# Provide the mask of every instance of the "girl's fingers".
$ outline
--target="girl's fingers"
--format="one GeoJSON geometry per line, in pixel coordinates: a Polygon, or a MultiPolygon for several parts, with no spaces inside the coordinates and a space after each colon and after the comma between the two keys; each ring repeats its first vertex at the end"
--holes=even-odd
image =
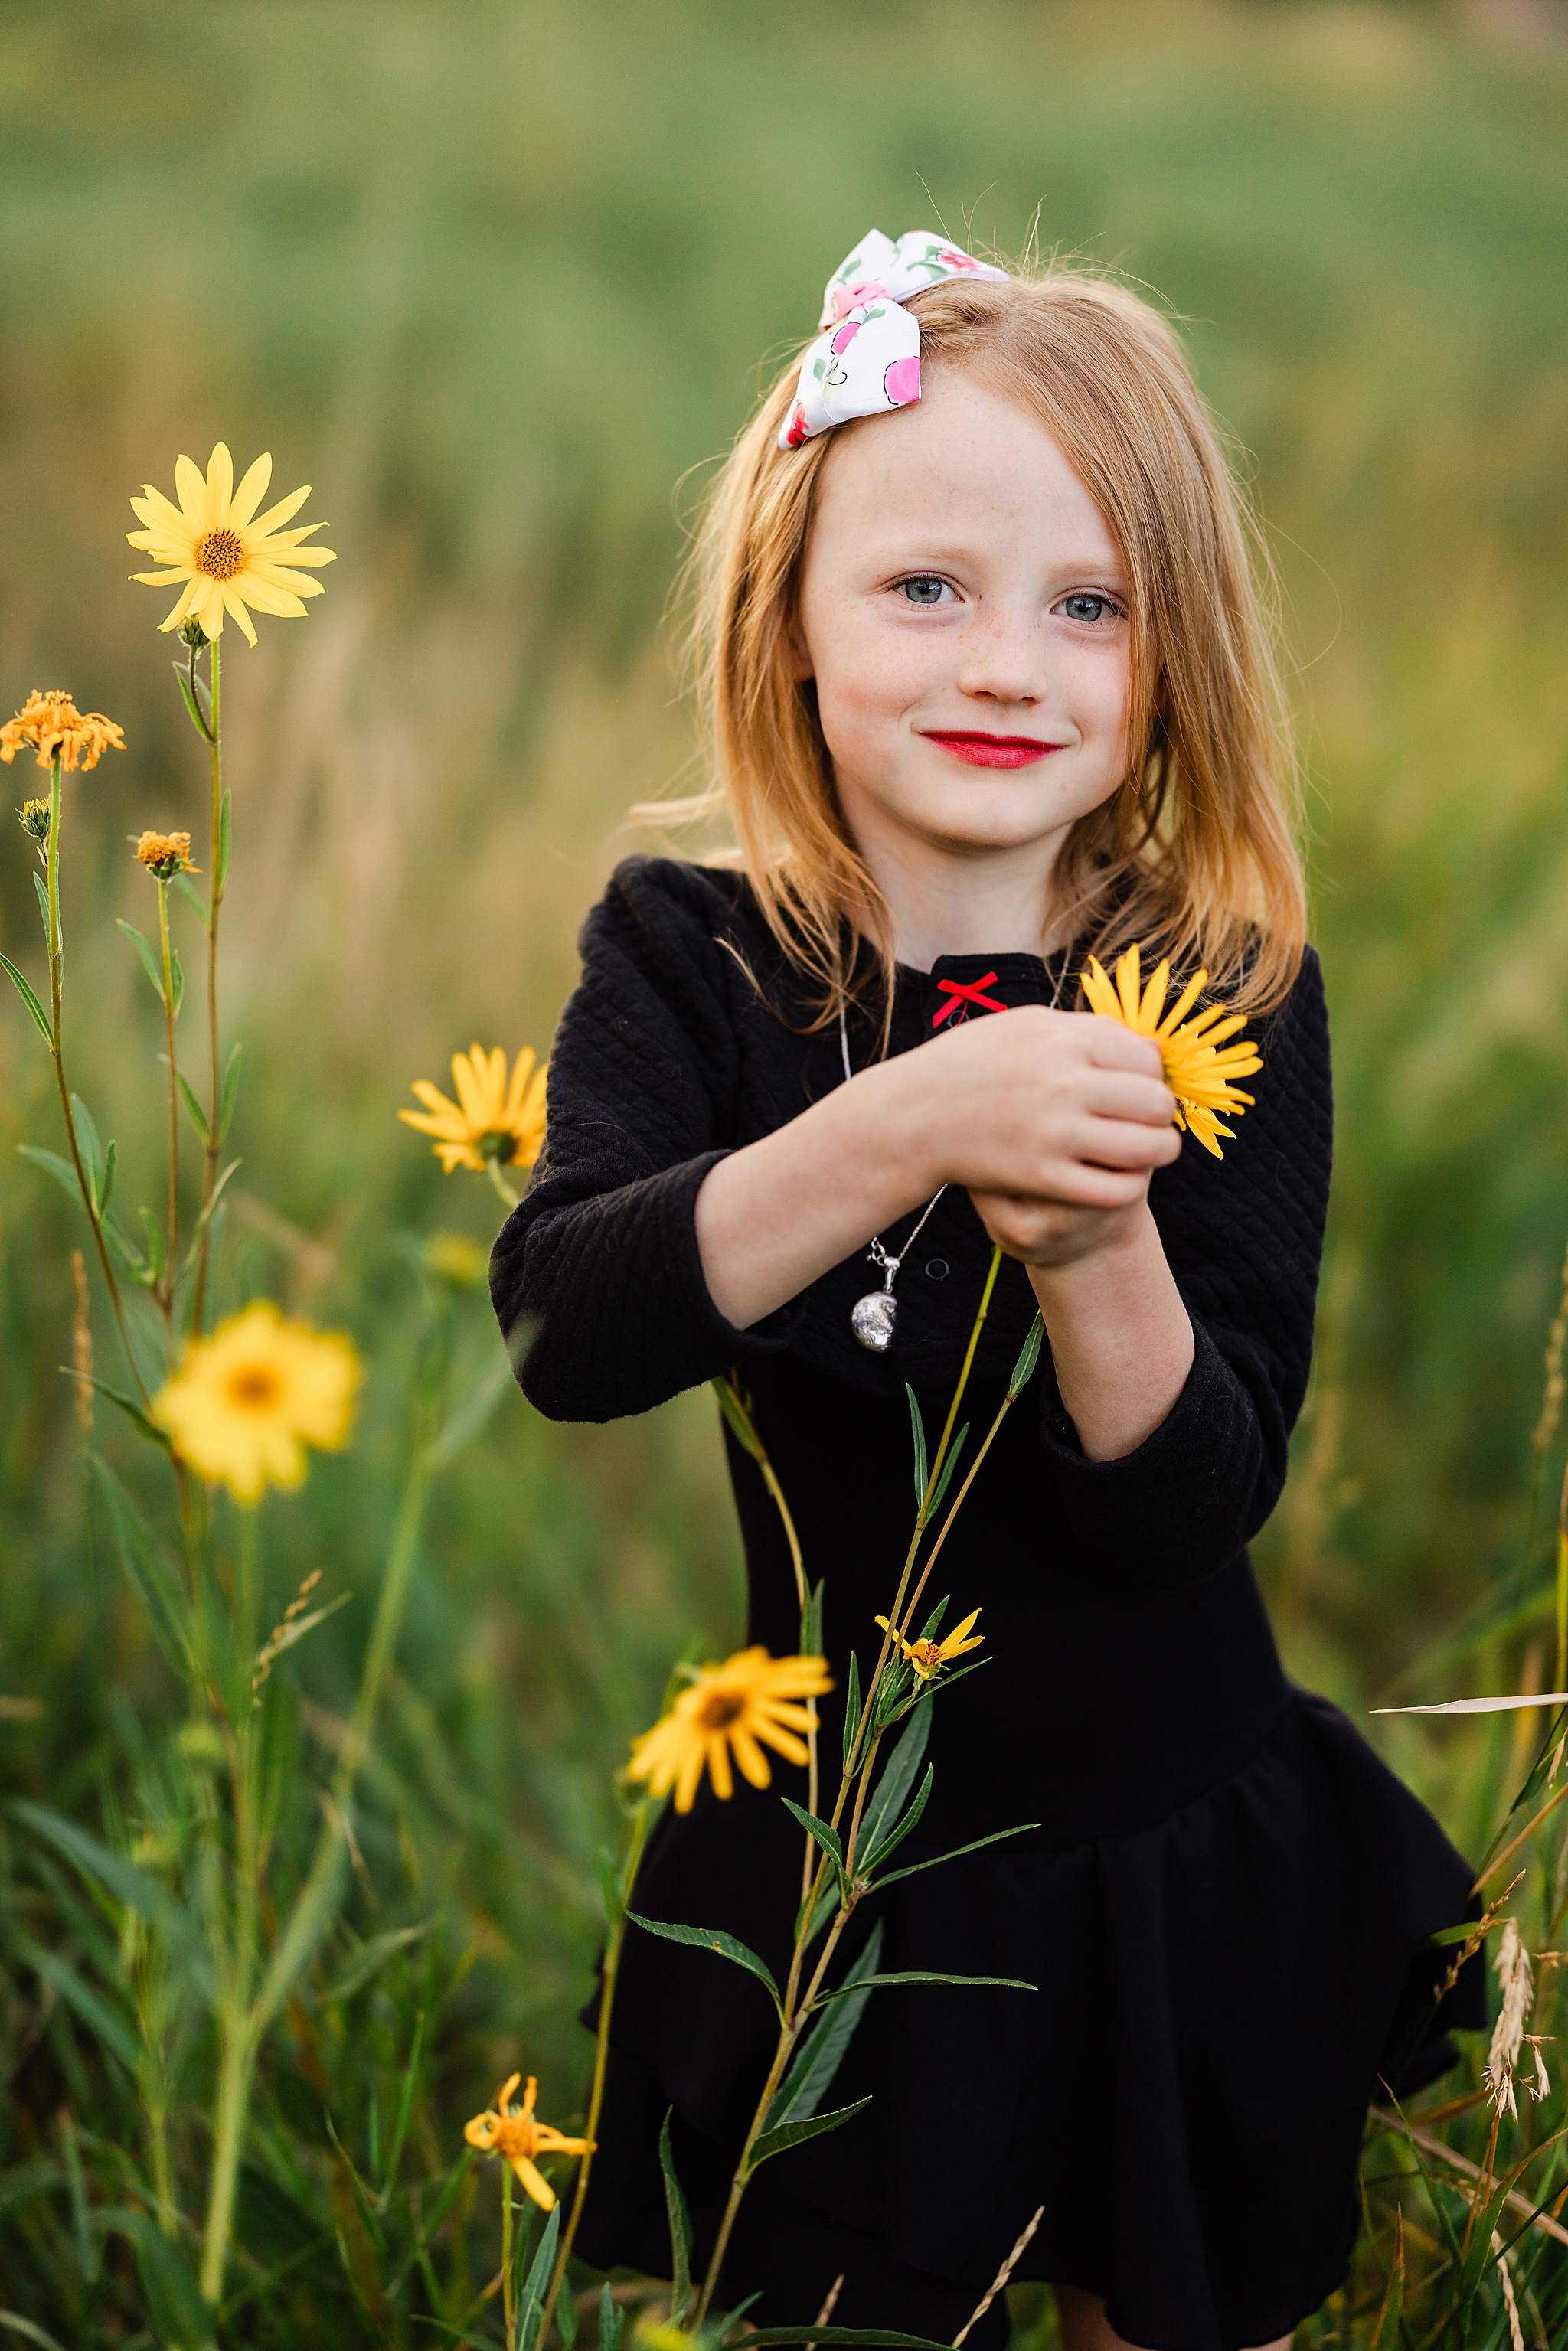
{"type": "Polygon", "coordinates": [[[1162,1079],[1094,1067],[1085,1072],[1081,1093],[1083,1106],[1095,1116],[1164,1127],[1174,1124],[1176,1099],[1162,1079]]]}

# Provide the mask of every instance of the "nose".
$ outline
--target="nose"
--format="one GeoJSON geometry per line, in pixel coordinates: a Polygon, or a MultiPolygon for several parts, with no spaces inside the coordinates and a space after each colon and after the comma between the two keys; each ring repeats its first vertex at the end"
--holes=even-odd
{"type": "Polygon", "coordinates": [[[973,699],[991,704],[1030,707],[1049,700],[1051,688],[1047,667],[1047,637],[1037,613],[1021,606],[990,603],[978,606],[966,629],[956,684],[960,691],[973,699]]]}

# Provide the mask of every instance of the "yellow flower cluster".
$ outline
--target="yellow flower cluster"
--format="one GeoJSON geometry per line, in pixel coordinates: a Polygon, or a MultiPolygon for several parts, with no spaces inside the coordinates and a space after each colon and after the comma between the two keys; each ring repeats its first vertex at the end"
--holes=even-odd
{"type": "Polygon", "coordinates": [[[630,1776],[648,1781],[651,1793],[659,1797],[674,1787],[676,1811],[690,1812],[706,1767],[717,1797],[727,1800],[734,1793],[730,1755],[750,1784],[762,1789],[771,1782],[763,1744],[798,1765],[809,1761],[809,1749],[798,1734],[814,1728],[814,1709],[797,1701],[826,1693],[832,1686],[823,1656],[799,1656],[775,1659],[762,1646],[753,1646],[700,1670],[668,1714],[633,1742],[630,1776]]]}
{"type": "Polygon", "coordinates": [[[297,490],[258,517],[256,513],[271,478],[271,455],[258,456],[235,489],[231,453],[222,441],[214,447],[205,476],[183,454],[176,461],[177,507],[151,484],[129,502],[146,528],[127,535],[129,544],[150,554],[166,569],[131,576],[142,585],[183,584],[183,593],[160,628],[166,632],[193,620],[210,641],[220,637],[226,614],[234,617],[254,648],[257,641],[249,609],[278,617],[305,617],[304,599],[323,593],[322,584],[297,567],[319,567],[335,559],[334,551],[303,544],[322,524],[282,529],[310,495],[308,485],[297,490]]]}
{"type": "Polygon", "coordinates": [[[878,1615],[874,1621],[886,1632],[892,1633],[895,1645],[919,1680],[929,1681],[956,1656],[983,1645],[985,1635],[969,1635],[980,1612],[977,1607],[941,1642],[925,1639],[911,1642],[894,1631],[887,1616],[878,1615]]]}
{"type": "Polygon", "coordinates": [[[1145,986],[1141,987],[1139,946],[1134,944],[1116,962],[1113,983],[1092,956],[1082,985],[1092,1009],[1158,1043],[1166,1081],[1177,1101],[1176,1122],[1216,1158],[1222,1157],[1218,1139],[1234,1140],[1232,1131],[1220,1124],[1218,1114],[1240,1115],[1255,1100],[1233,1082],[1261,1069],[1262,1058],[1252,1042],[1225,1043],[1245,1026],[1245,1016],[1228,1012],[1224,1006],[1210,1006],[1192,1019],[1186,1018],[1207,982],[1207,970],[1194,973],[1167,1013],[1165,1008],[1170,977],[1169,961],[1162,961],[1145,986]]]}
{"type": "Polygon", "coordinates": [[[357,1353],[347,1337],[284,1320],[270,1301],[257,1301],[188,1346],[179,1372],[152,1401],[152,1416],[169,1435],[175,1453],[205,1480],[226,1482],[236,1502],[256,1505],[268,1482],[290,1489],[301,1484],[306,1469],[305,1447],[340,1450],[348,1439],[361,1371],[357,1353]]]}
{"type": "Polygon", "coordinates": [[[38,765],[47,769],[57,757],[66,770],[92,769],[106,747],[125,748],[121,727],[100,714],[78,712],[69,694],[62,690],[33,690],[22,710],[0,726],[0,759],[9,765],[20,750],[30,746],[36,752],[38,765]]]}
{"type": "Polygon", "coordinates": [[[569,2137],[533,2117],[538,2088],[536,2077],[528,2076],[523,2105],[514,2110],[509,2102],[522,2076],[515,2072],[498,2090],[496,2107],[470,2119],[464,2127],[466,2142],[485,2152],[497,2154],[508,2163],[527,2193],[542,2210],[551,2211],[557,2200],[555,2193],[531,2159],[541,2152],[582,2156],[591,2150],[587,2139],[569,2137]]]}

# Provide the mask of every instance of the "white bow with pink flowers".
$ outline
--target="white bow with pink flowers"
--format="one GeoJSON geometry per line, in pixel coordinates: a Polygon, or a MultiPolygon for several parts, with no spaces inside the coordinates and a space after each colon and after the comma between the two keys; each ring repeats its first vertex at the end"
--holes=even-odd
{"type": "Polygon", "coordinates": [[[826,287],[819,335],[803,357],[795,399],[778,436],[780,448],[794,448],[835,423],[914,403],[920,399],[919,328],[915,316],[903,307],[912,296],[944,279],[964,277],[1001,281],[1007,273],[977,260],[937,235],[911,232],[894,241],[873,229],[848,256],[826,287]]]}

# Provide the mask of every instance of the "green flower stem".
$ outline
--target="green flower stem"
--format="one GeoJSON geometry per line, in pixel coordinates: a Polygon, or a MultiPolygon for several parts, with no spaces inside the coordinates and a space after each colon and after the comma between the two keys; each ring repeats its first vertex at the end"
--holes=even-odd
{"type": "Polygon", "coordinates": [[[100,1217],[83,1165],[62,1054],[63,946],[58,897],[59,847],[62,821],[61,765],[57,754],[50,764],[50,824],[47,857],[47,884],[50,985],[51,1048],[69,1152],[101,1266],[127,1364],[144,1406],[151,1401],[132,1350],[119,1287],[103,1234],[100,1217]]]}
{"type": "Polygon", "coordinates": [[[933,1567],[955,1520],[991,1447],[1016,1397],[1016,1393],[1010,1389],[1004,1398],[939,1531],[907,1605],[903,1622],[894,1619],[898,1633],[905,1639],[910,1638],[910,1630],[933,1567]]]}
{"type": "Polygon", "coordinates": [[[547,2339],[586,2199],[604,2091],[612,2011],[626,1921],[647,1833],[651,1806],[646,1795],[639,1801],[629,1825],[617,1914],[608,1925],[601,1983],[601,2001],[590,2102],[583,2134],[588,2145],[581,2159],[571,2210],[562,2233],[545,2302],[538,2342],[547,2339]]]}
{"type": "Polygon", "coordinates": [[[491,1158],[485,1163],[494,1187],[509,1210],[517,1207],[521,1196],[502,1174],[498,1161],[491,1158]]]}
{"type": "Polygon", "coordinates": [[[172,1302],[177,1245],[179,1105],[174,1025],[174,1008],[167,882],[160,876],[157,881],[169,1083],[170,1132],[167,1225],[167,1261],[161,1301],[167,1320],[172,1302]]]}
{"type": "Polygon", "coordinates": [[[192,1313],[192,1332],[198,1337],[203,1332],[211,1238],[211,1220],[205,1217],[215,1185],[221,1139],[221,1085],[217,1007],[217,961],[220,912],[225,878],[220,869],[223,802],[221,731],[221,640],[214,637],[210,645],[212,709],[209,737],[211,747],[211,862],[206,984],[209,1057],[209,1130],[206,1145],[202,1205],[204,1214],[192,1313]]]}
{"type": "MultiPolygon", "coordinates": [[[[841,1904],[830,1926],[818,1959],[802,1991],[801,1980],[811,1921],[828,1866],[823,1857],[803,1902],[784,1994],[783,2018],[775,2053],[738,2159],[692,2325],[694,2332],[701,2328],[717,2286],[736,2218],[749,2181],[751,2154],[815,2001],[853,1907],[854,1896],[841,1904]]],[[[897,1624],[972,1368],[999,1270],[1002,1250],[995,1247],[956,1390],[922,1497],[889,1623],[897,1624]]],[[[867,1692],[832,1815],[836,1829],[853,1789],[854,1803],[844,1851],[847,1872],[852,1876],[855,1845],[882,1734],[869,1731],[876,1695],[892,1643],[891,1632],[885,1636],[867,1692]]],[[[972,1470],[943,1524],[944,1536],[974,1479],[972,1470]]],[[[999,1414],[982,1451],[988,1450],[1000,1418],[999,1414]]]]}
{"type": "Polygon", "coordinates": [[[504,2314],[504,2339],[506,2351],[515,2351],[515,2291],[512,2251],[513,2232],[512,2172],[510,2163],[503,2159],[501,2167],[502,2210],[502,2275],[504,2314]]]}

